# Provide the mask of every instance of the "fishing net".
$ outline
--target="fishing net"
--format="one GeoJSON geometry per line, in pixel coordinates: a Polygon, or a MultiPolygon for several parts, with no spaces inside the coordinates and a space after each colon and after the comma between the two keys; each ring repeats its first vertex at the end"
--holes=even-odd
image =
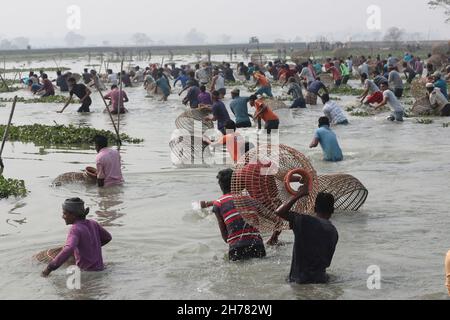
{"type": "Polygon", "coordinates": [[[172,139],[169,144],[171,150],[171,154],[172,162],[176,164],[192,165],[199,164],[204,164],[206,159],[212,158],[212,156],[207,144],[203,142],[202,137],[188,136],[179,136],[172,139]]]}
{"type": "Polygon", "coordinates": [[[177,118],[175,122],[177,129],[182,129],[186,130],[193,135],[195,127],[198,131],[202,130],[201,134],[208,130],[214,128],[213,122],[209,120],[205,120],[203,119],[211,113],[207,110],[201,109],[203,110],[195,109],[189,109],[183,113],[177,118]]]}
{"type": "Polygon", "coordinates": [[[412,81],[410,89],[411,94],[415,99],[419,99],[425,97],[427,92],[426,87],[426,79],[416,79],[412,81]]]}
{"type": "Polygon", "coordinates": [[[305,98],[306,104],[311,105],[317,105],[317,95],[309,91],[308,91],[305,96],[305,98]]]}
{"type": "Polygon", "coordinates": [[[252,63],[256,65],[263,66],[268,62],[268,59],[266,55],[258,53],[255,53],[251,55],[250,59],[252,63]]]}
{"type": "Polygon", "coordinates": [[[434,68],[434,70],[439,70],[447,63],[448,59],[446,55],[437,54],[433,54],[427,61],[428,64],[432,64],[434,68]]]}
{"type": "Polygon", "coordinates": [[[320,75],[320,80],[325,86],[330,87],[334,85],[334,80],[331,74],[327,73],[323,73],[321,74],[320,75]]]}
{"type": "Polygon", "coordinates": [[[337,48],[332,51],[332,56],[337,58],[339,59],[343,59],[347,58],[350,54],[350,53],[349,49],[345,48],[337,48]]]}
{"type": "Polygon", "coordinates": [[[335,199],[335,209],[346,211],[358,211],[360,207],[364,204],[368,196],[368,191],[362,183],[356,178],[350,175],[344,174],[334,174],[330,175],[322,175],[318,177],[319,185],[319,192],[331,193],[335,199]]]}
{"type": "Polygon", "coordinates": [[[450,44],[446,44],[445,43],[441,44],[434,44],[432,47],[431,51],[433,55],[445,55],[449,53],[450,51],[450,44]]]}
{"type": "Polygon", "coordinates": [[[289,107],[282,101],[277,99],[264,99],[264,103],[273,111],[281,109],[285,109],[289,107]]]}
{"type": "MultiPolygon", "coordinates": [[[[95,184],[96,182],[96,172],[95,175],[91,172],[87,171],[84,172],[71,172],[62,174],[55,179],[52,183],[55,186],[60,186],[64,184],[78,183],[82,183],[95,184]]],[[[91,169],[91,167],[87,168],[91,169]]],[[[92,168],[93,169],[95,170],[95,168],[92,168]]]]}
{"type": "Polygon", "coordinates": [[[308,51],[296,51],[291,54],[291,60],[297,64],[301,64],[306,62],[311,58],[312,54],[312,52],[308,51]]]}
{"type": "MultiPolygon", "coordinates": [[[[48,264],[49,263],[54,259],[55,259],[58,254],[62,251],[63,247],[59,247],[59,248],[50,249],[42,251],[35,255],[34,258],[35,259],[39,262],[48,264]]],[[[67,264],[74,264],[75,260],[76,259],[72,256],[66,263],[67,264]]]]}
{"type": "Polygon", "coordinates": [[[319,186],[317,174],[310,162],[303,154],[285,145],[274,146],[268,145],[262,145],[249,151],[241,161],[236,165],[232,180],[232,192],[237,210],[249,224],[257,228],[262,232],[271,232],[275,230],[285,230],[289,228],[288,223],[274,214],[277,208],[291,198],[296,188],[290,186],[291,177],[295,174],[295,170],[302,169],[308,173],[310,192],[308,196],[299,200],[292,210],[298,213],[313,214],[315,201],[319,186]]]}
{"type": "Polygon", "coordinates": [[[417,99],[416,100],[412,107],[411,112],[416,116],[427,116],[432,114],[433,112],[432,106],[431,106],[429,98],[426,96],[422,96],[421,98],[417,99]]]}

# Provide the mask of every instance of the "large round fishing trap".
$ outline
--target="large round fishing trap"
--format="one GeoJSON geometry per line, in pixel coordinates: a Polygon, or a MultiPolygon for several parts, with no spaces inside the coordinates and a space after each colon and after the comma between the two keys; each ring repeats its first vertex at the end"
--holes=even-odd
{"type": "Polygon", "coordinates": [[[207,144],[203,142],[202,137],[190,136],[186,135],[184,136],[180,136],[174,137],[169,143],[171,151],[171,158],[173,163],[179,165],[203,165],[206,159],[210,159],[212,156],[207,144]]]}
{"type": "Polygon", "coordinates": [[[288,107],[285,102],[275,99],[270,99],[266,98],[265,100],[264,98],[264,103],[273,111],[275,111],[281,109],[287,109],[288,107]]]}
{"type": "Polygon", "coordinates": [[[358,211],[360,207],[364,204],[368,196],[368,191],[362,183],[356,178],[350,175],[344,174],[333,174],[331,175],[322,175],[318,177],[319,185],[319,192],[329,193],[333,195],[335,199],[335,209],[346,211],[358,211]]]}
{"type": "Polygon", "coordinates": [[[48,263],[55,259],[57,255],[61,252],[63,248],[61,247],[58,248],[50,249],[42,251],[35,255],[34,258],[38,261],[42,263],[48,263]]]}
{"type": "Polygon", "coordinates": [[[206,131],[214,128],[213,122],[209,120],[203,120],[206,116],[210,115],[210,111],[203,109],[189,109],[181,114],[176,120],[175,122],[177,129],[183,129],[188,131],[188,132],[193,134],[195,129],[202,134],[206,131]]]}
{"type": "Polygon", "coordinates": [[[289,228],[288,223],[274,214],[276,210],[293,196],[292,188],[289,188],[289,178],[295,170],[302,169],[308,172],[310,189],[309,195],[299,200],[292,210],[298,213],[313,214],[315,201],[319,187],[317,174],[310,162],[305,156],[296,150],[284,145],[275,146],[269,145],[262,145],[249,151],[237,165],[232,178],[232,192],[236,208],[247,222],[262,232],[271,232],[275,230],[284,230],[289,228]]]}

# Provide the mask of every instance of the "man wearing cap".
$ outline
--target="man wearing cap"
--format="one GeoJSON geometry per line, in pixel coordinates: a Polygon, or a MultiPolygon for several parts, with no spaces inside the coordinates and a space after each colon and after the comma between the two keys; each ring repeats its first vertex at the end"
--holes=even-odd
{"type": "Polygon", "coordinates": [[[450,116],[450,104],[443,94],[442,93],[440,89],[435,87],[433,83],[427,83],[426,87],[428,92],[427,94],[429,98],[431,106],[433,110],[433,113],[442,116],[450,116]]]}
{"type": "Polygon", "coordinates": [[[240,91],[238,88],[234,88],[231,92],[232,100],[230,104],[230,108],[236,118],[236,128],[248,128],[253,127],[248,113],[248,107],[249,97],[240,97],[240,91]]]}
{"type": "Polygon", "coordinates": [[[441,73],[439,72],[435,72],[432,76],[435,82],[434,83],[434,87],[439,88],[444,96],[448,101],[448,86],[446,81],[442,79],[441,73]]]}
{"type": "Polygon", "coordinates": [[[104,267],[101,247],[109,243],[112,239],[111,234],[107,231],[95,221],[86,219],[90,209],[84,207],[84,201],[79,198],[66,199],[62,206],[63,214],[62,218],[65,220],[66,225],[72,225],[67,238],[65,245],[62,250],[48,265],[41,275],[47,277],[51,272],[56,270],[64,264],[70,257],[74,256],[77,266],[84,271],[103,271],[104,267]]]}

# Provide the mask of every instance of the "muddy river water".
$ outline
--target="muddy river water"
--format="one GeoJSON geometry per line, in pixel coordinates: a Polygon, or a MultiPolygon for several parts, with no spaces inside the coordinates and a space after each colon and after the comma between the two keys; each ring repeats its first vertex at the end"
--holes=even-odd
{"type": "MultiPolygon", "coordinates": [[[[335,128],[346,160],[337,164],[323,162],[320,148],[312,150],[308,148],[321,112],[321,105],[302,110],[283,110],[278,112],[281,119],[280,142],[295,148],[308,156],[319,173],[349,173],[361,180],[370,192],[367,202],[357,214],[340,213],[332,218],[341,237],[329,272],[331,284],[301,286],[288,284],[285,279],[289,273],[294,235],[288,231],[282,234],[283,247],[267,248],[266,259],[231,264],[224,258],[228,248],[221,238],[216,219],[209,212],[193,209],[192,201],[213,200],[221,195],[215,178],[220,167],[178,168],[171,163],[169,143],[176,117],[185,110],[177,94],[170,95],[168,103],[146,98],[142,86],[126,90],[130,98],[127,108],[131,111],[121,119],[121,130],[131,136],[145,139],[144,143],[135,145],[125,144],[122,149],[124,187],[105,190],[78,185],[51,187],[51,181],[61,173],[79,170],[94,163],[96,150],[56,149],[8,141],[3,157],[6,164],[5,177],[24,179],[30,192],[27,198],[0,200],[0,299],[302,299],[446,299],[444,257],[450,246],[450,129],[442,126],[445,119],[436,119],[432,125],[417,124],[410,118],[400,125],[385,120],[387,114],[370,117],[349,117],[350,126],[335,128]],[[103,249],[106,271],[98,273],[82,273],[81,290],[69,290],[66,286],[67,276],[64,267],[45,279],[39,276],[44,266],[31,258],[38,251],[64,244],[68,229],[61,218],[61,204],[65,198],[76,196],[83,198],[91,209],[90,217],[102,223],[112,233],[113,241],[103,249]],[[377,266],[381,273],[381,289],[370,290],[367,284],[370,266],[377,266]]],[[[55,104],[17,104],[14,125],[38,124],[71,124],[113,130],[108,116],[102,113],[103,105],[99,93],[93,93],[92,114],[80,115],[76,113],[77,105],[71,105],[63,115],[54,112],[63,106],[55,104]]],[[[68,60],[59,62],[80,73],[87,60],[68,60]]],[[[1,124],[7,123],[10,107],[0,107],[1,124]]],[[[53,65],[50,60],[32,63],[35,68],[53,65]]],[[[32,97],[24,89],[16,93],[21,96],[32,97]]],[[[343,105],[355,97],[341,97],[343,105]]],[[[193,58],[181,57],[178,64],[193,58]]],[[[12,97],[15,93],[6,93],[1,97],[12,97]]],[[[225,57],[212,57],[219,61],[225,57]]],[[[118,64],[109,66],[118,69],[118,64]]]]}

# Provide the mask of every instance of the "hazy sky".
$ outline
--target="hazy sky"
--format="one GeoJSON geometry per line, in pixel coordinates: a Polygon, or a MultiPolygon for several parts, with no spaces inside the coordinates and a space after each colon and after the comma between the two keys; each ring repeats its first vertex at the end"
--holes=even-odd
{"type": "Polygon", "coordinates": [[[332,40],[345,40],[351,34],[358,34],[370,32],[366,25],[369,16],[366,11],[371,4],[381,7],[381,33],[391,26],[397,26],[409,32],[419,32],[434,39],[450,39],[450,24],[445,24],[444,10],[430,10],[427,4],[428,0],[343,0],[339,1],[323,0],[277,0],[273,1],[257,0],[168,0],[164,1],[144,0],[47,0],[43,1],[29,0],[21,0],[3,5],[0,14],[0,38],[9,38],[24,36],[36,41],[40,40],[62,38],[69,30],[67,26],[68,15],[66,11],[70,5],[78,5],[81,10],[81,29],[74,32],[84,35],[90,41],[97,41],[108,34],[108,40],[114,42],[113,35],[123,39],[136,32],[146,33],[154,40],[163,40],[167,43],[181,42],[185,40],[184,36],[193,28],[207,36],[206,41],[210,43],[217,43],[223,40],[222,34],[230,35],[229,41],[241,41],[253,35],[257,36],[263,41],[271,41],[277,38],[292,40],[299,36],[302,40],[314,41],[318,35],[325,35],[332,40]]]}

